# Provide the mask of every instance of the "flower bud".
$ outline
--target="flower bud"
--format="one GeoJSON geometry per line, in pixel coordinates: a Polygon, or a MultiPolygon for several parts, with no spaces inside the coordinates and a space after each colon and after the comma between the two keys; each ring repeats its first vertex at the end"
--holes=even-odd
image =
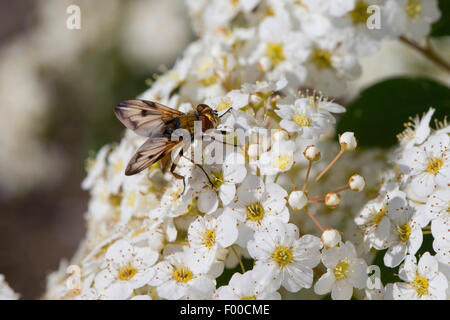
{"type": "Polygon", "coordinates": [[[341,235],[339,231],[334,229],[329,228],[324,231],[321,237],[321,240],[323,244],[326,249],[334,247],[338,245],[341,241],[341,235]]]}
{"type": "Polygon", "coordinates": [[[289,199],[288,201],[290,206],[295,210],[300,210],[304,208],[307,204],[308,200],[304,192],[302,191],[294,191],[289,195],[289,199]]]}
{"type": "Polygon", "coordinates": [[[349,185],[351,189],[352,190],[358,192],[362,191],[365,187],[365,180],[363,177],[358,174],[353,174],[349,179],[349,185]]]}
{"type": "Polygon", "coordinates": [[[346,132],[339,136],[339,142],[341,146],[341,150],[344,151],[353,151],[357,146],[357,142],[354,136],[354,133],[352,132],[346,132]]]}
{"type": "Polygon", "coordinates": [[[328,207],[333,208],[337,207],[340,203],[341,201],[341,197],[338,193],[330,192],[325,197],[325,203],[328,207]]]}
{"type": "Polygon", "coordinates": [[[319,148],[315,147],[314,145],[310,145],[309,147],[308,145],[303,153],[306,159],[312,161],[316,161],[320,159],[321,158],[321,154],[319,148]]]}

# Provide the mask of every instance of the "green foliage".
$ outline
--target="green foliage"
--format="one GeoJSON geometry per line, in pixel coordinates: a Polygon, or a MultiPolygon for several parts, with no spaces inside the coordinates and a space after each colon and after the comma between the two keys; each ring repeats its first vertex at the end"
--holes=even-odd
{"type": "MultiPolygon", "coordinates": [[[[232,276],[237,272],[242,273],[242,271],[240,266],[239,264],[235,267],[230,269],[226,268],[222,274],[216,279],[217,283],[216,287],[218,288],[221,286],[228,285],[229,282],[232,276]]],[[[242,262],[246,271],[252,270],[254,262],[253,259],[242,258],[242,262]]]]}
{"type": "Polygon", "coordinates": [[[347,111],[339,121],[337,127],[337,132],[354,131],[360,147],[390,147],[396,145],[397,142],[396,135],[404,129],[403,123],[407,122],[408,118],[417,114],[421,115],[431,107],[437,109],[433,117],[437,119],[443,119],[446,115],[450,114],[450,89],[446,86],[435,81],[425,78],[413,78],[399,77],[386,80],[376,84],[362,91],[359,97],[347,107],[347,111]]]}
{"type": "Polygon", "coordinates": [[[439,0],[439,8],[442,14],[440,20],[439,20],[432,26],[432,30],[430,34],[431,37],[435,37],[450,36],[450,1],[448,0],[439,0]]]}

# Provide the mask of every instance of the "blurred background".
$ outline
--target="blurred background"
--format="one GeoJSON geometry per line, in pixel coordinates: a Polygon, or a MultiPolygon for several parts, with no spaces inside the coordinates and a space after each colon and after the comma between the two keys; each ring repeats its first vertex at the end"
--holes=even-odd
{"type": "Polygon", "coordinates": [[[149,86],[154,75],[171,66],[193,37],[183,0],[82,0],[0,0],[0,258],[0,273],[4,274],[10,285],[26,299],[39,298],[45,287],[45,276],[51,271],[57,269],[61,259],[72,256],[85,232],[83,215],[87,208],[88,193],[81,191],[80,184],[85,175],[84,162],[88,155],[97,151],[104,144],[120,140],[124,128],[116,119],[112,111],[117,102],[135,97],[149,86]],[[70,4],[77,4],[81,10],[81,30],[68,30],[65,24],[70,15],[66,11],[70,4]]]}
{"type": "MultiPolygon", "coordinates": [[[[124,129],[112,112],[114,106],[122,100],[133,98],[148,88],[155,77],[173,64],[194,37],[183,0],[0,0],[0,271],[13,289],[26,299],[37,299],[44,292],[46,275],[57,268],[62,258],[71,258],[85,233],[84,213],[87,208],[88,193],[81,190],[80,185],[85,175],[84,164],[87,157],[97,151],[103,144],[119,141],[124,129]],[[66,27],[67,9],[73,3],[81,8],[81,30],[70,30],[66,27]]],[[[441,117],[450,113],[450,76],[440,68],[415,51],[397,42],[386,42],[376,55],[362,60],[363,77],[350,84],[348,101],[359,94],[361,89],[388,77],[405,75],[424,76],[440,82],[439,96],[444,98],[435,103],[441,117]],[[440,103],[445,100],[446,106],[440,103]]],[[[408,104],[406,113],[386,120],[385,112],[375,111],[383,116],[376,125],[377,130],[366,130],[369,137],[377,143],[391,139],[390,145],[395,144],[395,133],[400,132],[408,116],[428,110],[430,98],[438,95],[432,92],[410,113],[408,104]],[[386,139],[379,136],[384,132],[386,139]]],[[[349,115],[360,115],[348,123],[350,130],[355,130],[363,143],[363,130],[371,127],[360,120],[366,119],[374,123],[374,117],[349,111],[349,115]]],[[[450,58],[450,37],[443,37],[432,43],[443,56],[450,58]]],[[[392,107],[383,100],[373,109],[363,103],[363,110],[378,110],[383,106],[392,107]]],[[[341,122],[341,132],[347,122],[341,122]]],[[[418,100],[411,96],[411,104],[418,100]]]]}

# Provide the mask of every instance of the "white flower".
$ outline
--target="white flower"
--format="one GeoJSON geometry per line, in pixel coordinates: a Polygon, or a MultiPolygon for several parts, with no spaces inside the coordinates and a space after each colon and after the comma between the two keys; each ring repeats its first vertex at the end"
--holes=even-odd
{"type": "Polygon", "coordinates": [[[235,273],[230,280],[228,285],[218,288],[215,294],[214,298],[220,300],[280,300],[281,298],[280,294],[274,290],[269,290],[261,284],[253,271],[247,271],[245,274],[235,273]]]}
{"type": "Polygon", "coordinates": [[[248,249],[250,254],[256,261],[253,271],[260,282],[275,290],[282,286],[291,292],[296,292],[303,288],[310,288],[313,280],[313,268],[320,262],[320,251],[322,244],[319,238],[311,235],[306,235],[299,238],[298,230],[295,225],[282,223],[278,220],[273,220],[268,226],[266,231],[256,232],[253,239],[248,244],[248,249]]]}
{"type": "Polygon", "coordinates": [[[221,167],[215,165],[204,168],[208,174],[207,178],[205,174],[206,173],[197,171],[197,176],[202,182],[203,188],[200,192],[198,200],[198,207],[201,212],[209,214],[217,209],[220,200],[224,206],[230,203],[235,196],[236,190],[236,184],[241,183],[247,175],[247,170],[245,166],[245,161],[242,155],[235,153],[231,153],[226,157],[224,162],[221,167]]]}
{"type": "Polygon", "coordinates": [[[397,162],[405,175],[411,179],[410,184],[412,192],[420,197],[426,197],[431,194],[436,186],[446,187],[450,178],[450,160],[449,162],[450,152],[449,148],[450,140],[448,134],[431,135],[422,146],[409,148],[404,151],[401,157],[397,162]]]}
{"type": "Polygon", "coordinates": [[[204,299],[211,298],[216,285],[215,281],[211,276],[198,272],[195,262],[195,258],[191,250],[185,247],[182,251],[169,253],[165,258],[165,260],[159,263],[154,267],[156,274],[150,284],[157,287],[157,293],[161,298],[178,300],[181,299],[204,299]]]}
{"type": "Polygon", "coordinates": [[[126,140],[122,140],[119,146],[114,149],[108,156],[108,165],[107,169],[108,179],[108,186],[110,193],[114,194],[118,194],[120,186],[126,178],[125,171],[127,164],[133,155],[135,151],[132,146],[126,140]]]}
{"type": "Polygon", "coordinates": [[[155,263],[158,258],[158,253],[148,248],[142,248],[133,246],[125,240],[118,240],[109,247],[105,255],[105,262],[103,266],[104,269],[97,274],[95,278],[95,288],[98,290],[104,289],[114,284],[119,292],[120,291],[122,299],[126,299],[132,294],[133,290],[141,287],[147,284],[153,277],[155,273],[151,266],[155,263]]]}
{"type": "Polygon", "coordinates": [[[421,246],[423,239],[422,231],[420,225],[413,218],[414,213],[412,209],[404,199],[400,195],[390,201],[394,210],[387,211],[387,215],[390,220],[391,228],[390,237],[387,241],[389,248],[384,257],[384,264],[389,267],[394,267],[400,264],[406,256],[407,253],[414,255],[421,246]]]}
{"type": "Polygon", "coordinates": [[[352,243],[348,241],[345,244],[322,251],[322,258],[323,264],[327,267],[327,271],[316,283],[314,287],[315,292],[322,295],[331,291],[331,296],[333,300],[349,300],[353,294],[353,288],[363,289],[366,285],[367,276],[366,272],[367,266],[366,262],[362,259],[358,258],[354,247],[352,243]]]}
{"type": "Polygon", "coordinates": [[[432,220],[431,225],[431,229],[434,240],[433,247],[439,260],[444,263],[450,263],[450,233],[449,229],[450,221],[450,216],[449,212],[450,208],[450,188],[445,189],[439,189],[432,193],[428,199],[424,213],[432,220]]]}
{"type": "Polygon", "coordinates": [[[86,177],[83,181],[81,186],[83,190],[91,189],[96,181],[103,173],[106,167],[106,158],[110,149],[110,145],[104,145],[98,152],[95,158],[95,160],[91,159],[87,159],[87,169],[88,173],[86,177]]]}
{"type": "Polygon", "coordinates": [[[13,291],[5,280],[5,278],[3,274],[0,274],[0,300],[15,300],[19,299],[19,295],[13,291]]]}
{"type": "Polygon", "coordinates": [[[334,118],[327,112],[326,113],[322,111],[313,104],[311,104],[311,100],[307,98],[302,98],[295,100],[294,104],[283,104],[282,102],[278,103],[279,110],[274,110],[282,119],[280,122],[280,126],[290,132],[298,132],[300,137],[307,139],[318,139],[322,133],[326,132],[328,128],[328,124],[334,122],[334,118]]]}
{"type": "Polygon", "coordinates": [[[404,35],[413,40],[420,42],[428,35],[431,29],[431,24],[437,21],[441,16],[438,6],[438,0],[387,0],[385,7],[385,12],[388,27],[397,35],[404,35]]]}
{"type": "Polygon", "coordinates": [[[296,148],[294,141],[288,140],[279,140],[272,145],[270,151],[262,153],[258,162],[258,166],[261,170],[261,174],[266,175],[274,175],[280,172],[284,172],[290,170],[294,163],[294,152],[296,148]]]}
{"type": "Polygon", "coordinates": [[[408,148],[413,146],[422,144],[428,137],[431,131],[429,125],[431,118],[436,109],[430,108],[426,114],[420,119],[418,115],[411,119],[412,122],[407,123],[405,129],[402,133],[398,135],[399,140],[401,147],[408,148]]]}
{"type": "Polygon", "coordinates": [[[355,4],[355,0],[336,0],[332,1],[324,0],[303,0],[302,2],[313,12],[324,14],[328,14],[332,16],[338,17],[342,16],[347,13],[354,9],[355,4]]]}
{"type": "Polygon", "coordinates": [[[254,231],[265,227],[266,222],[273,218],[277,218],[286,224],[289,220],[289,210],[286,206],[286,202],[287,192],[280,186],[274,183],[269,183],[265,184],[260,177],[251,175],[246,178],[238,189],[236,199],[224,208],[224,215],[232,215],[238,222],[239,236],[238,243],[244,247],[246,246],[247,242],[251,237],[254,231]]]}
{"type": "Polygon", "coordinates": [[[404,263],[399,270],[399,276],[404,282],[395,283],[393,286],[393,298],[397,300],[442,300],[446,299],[446,291],[448,287],[448,281],[444,275],[444,274],[438,271],[438,262],[428,251],[421,256],[418,264],[415,256],[411,255],[407,256],[404,263]]]}
{"type": "Polygon", "coordinates": [[[230,246],[237,240],[238,232],[236,221],[233,217],[226,215],[221,215],[217,217],[210,216],[198,217],[190,224],[188,231],[189,247],[193,249],[193,255],[198,259],[198,269],[203,272],[208,272],[210,267],[215,262],[219,250],[230,246]]]}

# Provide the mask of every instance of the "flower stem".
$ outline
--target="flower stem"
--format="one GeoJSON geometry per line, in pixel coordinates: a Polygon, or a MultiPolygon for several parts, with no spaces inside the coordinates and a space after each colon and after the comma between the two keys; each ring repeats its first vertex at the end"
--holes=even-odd
{"type": "Polygon", "coordinates": [[[309,162],[307,171],[304,183],[302,190],[304,192],[306,188],[308,182],[311,169],[312,165],[312,161],[310,160],[309,162]]]}
{"type": "Polygon", "coordinates": [[[307,208],[305,208],[305,210],[311,219],[312,219],[322,232],[322,234],[325,230],[324,229],[313,215],[309,212],[307,208]]]}
{"type": "Polygon", "coordinates": [[[329,164],[315,179],[309,186],[307,190],[308,193],[309,191],[315,182],[316,182],[329,170],[340,157],[340,156],[345,152],[341,149],[339,153],[336,156],[329,164]]]}
{"type": "Polygon", "coordinates": [[[242,272],[243,273],[247,272],[246,271],[244,267],[243,263],[239,255],[236,251],[234,247],[232,246],[230,247],[233,252],[237,258],[239,262],[242,272]]]}
{"type": "Polygon", "coordinates": [[[446,71],[450,73],[450,64],[433,51],[430,45],[428,43],[427,47],[423,47],[418,44],[415,42],[410,40],[403,36],[400,36],[400,41],[407,45],[416,50],[429,59],[446,70],[446,71]]]}

